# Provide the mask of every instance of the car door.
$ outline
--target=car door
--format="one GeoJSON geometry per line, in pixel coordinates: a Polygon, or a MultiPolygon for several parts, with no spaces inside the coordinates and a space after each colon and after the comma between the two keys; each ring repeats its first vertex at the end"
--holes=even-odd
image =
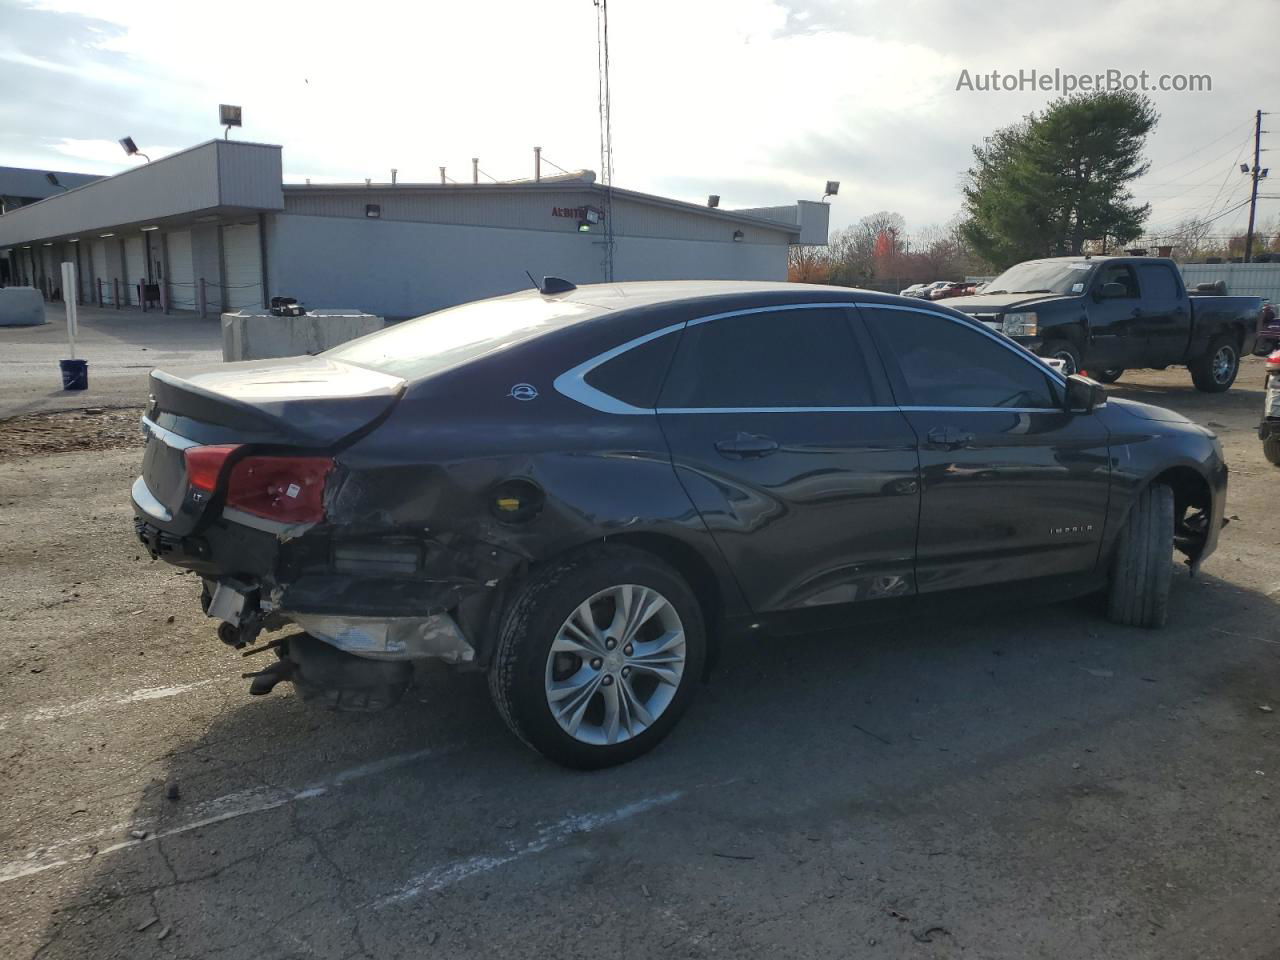
{"type": "Polygon", "coordinates": [[[1095,415],[1067,413],[1062,406],[1062,380],[1022,347],[962,316],[908,308],[863,306],[861,310],[884,355],[896,395],[919,440],[922,486],[916,572],[919,593],[1092,571],[1096,565],[1108,503],[1110,469],[1107,431],[1095,415]]]}
{"type": "Polygon", "coordinates": [[[1086,368],[1105,369],[1117,369],[1143,366],[1143,355],[1145,351],[1145,338],[1143,334],[1143,311],[1138,279],[1134,268],[1127,263],[1103,264],[1096,273],[1090,290],[1091,300],[1088,307],[1089,339],[1084,359],[1086,368]],[[1117,296],[1105,296],[1103,292],[1105,284],[1120,284],[1125,291],[1117,296]]]}
{"type": "Polygon", "coordinates": [[[1189,301],[1183,285],[1171,265],[1161,262],[1139,263],[1136,268],[1143,297],[1143,310],[1140,331],[1145,342],[1141,366],[1163,366],[1181,361],[1185,355],[1190,333],[1190,312],[1189,301]]]}
{"type": "Polygon", "coordinates": [[[851,310],[843,306],[798,304],[747,309],[689,321],[661,393],[659,417],[679,477],[757,614],[808,609],[812,626],[849,604],[907,598],[914,594],[914,552],[919,504],[918,459],[914,434],[893,400],[866,334],[851,323],[851,310]]]}

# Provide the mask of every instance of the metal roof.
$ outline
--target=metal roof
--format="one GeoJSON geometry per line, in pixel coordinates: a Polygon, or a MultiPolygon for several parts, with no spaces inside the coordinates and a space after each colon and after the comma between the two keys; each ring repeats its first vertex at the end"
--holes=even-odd
{"type": "Polygon", "coordinates": [[[40,169],[9,167],[0,167],[0,196],[41,199],[65,192],[64,187],[70,189],[84,185],[102,178],[98,175],[93,175],[40,169]],[[48,173],[53,173],[59,181],[62,187],[50,183],[47,178],[48,173]]]}

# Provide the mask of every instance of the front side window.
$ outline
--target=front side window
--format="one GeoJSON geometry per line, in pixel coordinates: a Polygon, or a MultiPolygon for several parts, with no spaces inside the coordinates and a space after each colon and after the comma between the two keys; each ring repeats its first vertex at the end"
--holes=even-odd
{"type": "Polygon", "coordinates": [[[661,397],[662,408],[721,408],[836,407],[867,406],[873,403],[868,376],[843,308],[790,308],[737,315],[689,325],[684,331],[661,397]]]}
{"type": "Polygon", "coordinates": [[[1111,266],[1106,266],[1100,273],[1098,282],[1100,290],[1105,285],[1111,283],[1121,284],[1125,289],[1124,298],[1137,298],[1139,294],[1136,276],[1132,267],[1126,264],[1111,266]]]}
{"type": "Polygon", "coordinates": [[[909,397],[898,399],[904,405],[936,407],[1015,408],[1058,408],[1056,387],[1046,371],[1029,356],[1019,356],[1020,346],[1012,349],[965,323],[939,315],[910,311],[864,308],[862,312],[898,365],[909,397]]]}

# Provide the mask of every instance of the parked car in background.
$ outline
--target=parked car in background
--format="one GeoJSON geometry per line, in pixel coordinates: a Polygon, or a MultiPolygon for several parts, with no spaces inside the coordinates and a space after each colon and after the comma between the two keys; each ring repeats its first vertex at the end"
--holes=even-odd
{"type": "Polygon", "coordinates": [[[974,285],[963,282],[946,281],[934,286],[930,292],[929,299],[938,300],[973,294],[974,285]]]}
{"type": "Polygon", "coordinates": [[[1280,348],[1280,318],[1277,314],[1275,306],[1270,300],[1264,300],[1259,318],[1257,339],[1253,353],[1258,356],[1268,356],[1275,351],[1280,348]]]}
{"type": "Polygon", "coordinates": [[[541,289],[463,305],[397,325],[316,356],[214,365],[180,375],[153,371],[143,471],[131,490],[138,537],[153,555],[203,577],[203,604],[225,642],[242,648],[265,630],[294,625],[293,635],[276,638],[277,661],[253,678],[254,694],[290,680],[303,698],[346,710],[388,706],[409,687],[414,661],[432,657],[487,674],[493,701],[514,734],[550,758],[573,767],[601,767],[635,758],[663,739],[686,708],[718,646],[732,637],[770,638],[871,622],[929,608],[944,612],[1105,590],[1114,621],[1152,628],[1165,622],[1174,548],[1196,566],[1216,548],[1228,476],[1216,436],[1174,412],[1111,397],[1084,377],[1067,377],[964,313],[898,296],[809,284],[717,282],[628,283],[583,287],[548,279],[541,289]]]}
{"type": "Polygon", "coordinates": [[[900,291],[900,296],[911,297],[920,297],[929,285],[924,283],[915,283],[900,291]]]}
{"type": "Polygon", "coordinates": [[[1080,257],[1039,259],[1017,264],[986,284],[982,293],[949,301],[950,305],[1001,331],[1038,354],[1062,360],[1068,374],[1083,370],[1104,383],[1114,382],[1128,369],[1186,365],[1197,389],[1215,393],[1229,389],[1237,375],[1241,356],[1253,351],[1262,301],[1257,297],[1212,295],[1187,290],[1173,260],[1155,257],[1080,257]]]}

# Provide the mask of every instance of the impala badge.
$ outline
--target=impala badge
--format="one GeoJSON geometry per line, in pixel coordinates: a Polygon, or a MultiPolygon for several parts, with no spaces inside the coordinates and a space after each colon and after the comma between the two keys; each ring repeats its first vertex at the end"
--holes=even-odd
{"type": "Polygon", "coordinates": [[[517,383],[511,389],[509,395],[513,398],[522,401],[530,401],[536,399],[538,395],[537,389],[533,385],[526,383],[517,383]]]}

